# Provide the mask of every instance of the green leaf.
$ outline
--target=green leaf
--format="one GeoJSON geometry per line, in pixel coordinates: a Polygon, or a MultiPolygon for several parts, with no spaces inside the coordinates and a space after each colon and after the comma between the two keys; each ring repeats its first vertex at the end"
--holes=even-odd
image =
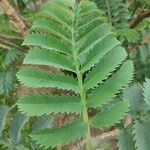
{"type": "Polygon", "coordinates": [[[87,126],[82,122],[78,121],[58,127],[55,127],[51,129],[47,129],[33,133],[31,136],[40,146],[45,146],[45,148],[52,147],[52,148],[56,146],[57,145],[62,145],[67,144],[71,142],[73,142],[80,139],[82,137],[84,137],[87,130],[87,126]]]}
{"type": "Polygon", "coordinates": [[[82,55],[88,52],[96,46],[96,44],[97,44],[104,38],[110,34],[111,34],[111,32],[109,28],[107,27],[109,26],[104,25],[100,25],[102,26],[99,26],[91,32],[84,38],[80,41],[78,43],[79,51],[80,55],[82,55]]]}
{"type": "Polygon", "coordinates": [[[45,71],[39,70],[41,69],[29,68],[23,68],[17,73],[17,77],[19,81],[27,86],[32,87],[38,88],[47,87],[58,88],[63,89],[72,90],[76,92],[78,92],[78,85],[76,80],[72,77],[61,75],[56,74],[45,71]]]}
{"type": "Polygon", "coordinates": [[[93,88],[97,86],[99,85],[97,84],[103,83],[103,80],[107,79],[109,75],[111,75],[116,68],[123,62],[127,55],[126,54],[125,50],[119,46],[120,47],[116,47],[113,49],[102,58],[98,64],[96,64],[96,66],[92,69],[93,70],[89,72],[85,80],[84,86],[86,89],[93,88]]]}
{"type": "Polygon", "coordinates": [[[28,122],[29,118],[24,115],[23,115],[18,112],[17,111],[14,115],[13,119],[10,126],[9,135],[11,140],[16,144],[20,143],[21,141],[21,131],[25,124],[28,122]]]}
{"type": "MultiPolygon", "coordinates": [[[[49,3],[43,7],[42,11],[48,12],[50,16],[51,16],[55,17],[53,18],[56,22],[59,21],[61,22],[59,23],[64,23],[64,24],[69,26],[70,25],[72,24],[73,11],[70,9],[68,9],[68,4],[67,4],[68,2],[65,4],[62,3],[62,1],[57,1],[52,3],[54,4],[52,6],[51,3],[49,3]],[[56,18],[57,20],[54,19],[56,18]],[[61,11],[58,11],[59,10],[61,11]]],[[[75,1],[69,6],[72,7],[73,7],[75,3],[75,1]]]]}
{"type": "MultiPolygon", "coordinates": [[[[79,28],[77,30],[77,34],[78,32],[76,39],[76,41],[79,41],[84,38],[91,32],[95,29],[100,25],[104,23],[106,22],[104,21],[106,21],[104,17],[100,17],[103,15],[100,13],[98,13],[98,16],[91,21],[89,21],[89,16],[88,18],[86,17],[83,22],[81,18],[81,24],[82,24],[84,25],[80,25],[79,28]]],[[[91,11],[94,13],[100,12],[100,10],[96,10],[98,9],[91,11]]],[[[87,12],[86,14],[84,16],[86,16],[87,12]]],[[[89,15],[90,17],[92,16],[90,15],[89,15]]],[[[81,16],[83,17],[83,15],[81,16]]],[[[79,23],[80,24],[80,20],[79,23]]]]}
{"type": "Polygon", "coordinates": [[[57,67],[62,69],[70,71],[75,72],[75,66],[73,66],[73,64],[66,56],[62,55],[61,55],[57,53],[52,52],[46,49],[35,48],[31,50],[30,50],[26,56],[24,60],[24,64],[30,64],[45,65],[57,67]]]}
{"type": "Polygon", "coordinates": [[[32,128],[32,132],[38,131],[41,130],[48,128],[52,128],[52,124],[54,120],[54,118],[50,116],[40,116],[42,117],[38,117],[36,121],[33,123],[32,128]]]}
{"type": "Polygon", "coordinates": [[[128,101],[121,101],[123,102],[119,102],[115,104],[111,107],[106,108],[106,110],[101,111],[95,115],[95,116],[90,119],[90,121],[94,127],[99,128],[109,127],[114,125],[115,124],[120,122],[120,120],[122,120],[125,116],[128,111],[129,105],[128,101]]]}
{"type": "MultiPolygon", "coordinates": [[[[95,20],[99,20],[99,25],[101,22],[101,20],[100,19],[102,15],[101,16],[101,11],[97,9],[96,5],[92,2],[88,3],[90,2],[87,2],[83,1],[85,2],[80,2],[79,7],[77,14],[77,21],[78,19],[76,26],[77,29],[80,34],[79,30],[80,32],[81,30],[81,35],[85,28],[86,30],[87,28],[91,23],[95,22],[95,20]]],[[[76,38],[78,39],[77,42],[80,38],[80,35],[76,38]]]]}
{"type": "MultiPolygon", "coordinates": [[[[52,123],[54,122],[54,118],[53,117],[48,115],[49,116],[42,116],[38,117],[34,123],[33,122],[32,129],[32,133],[38,131],[43,130],[48,128],[52,128],[52,123]]],[[[31,146],[32,150],[40,149],[39,148],[39,146],[33,141],[31,141],[31,146]]]]}
{"type": "Polygon", "coordinates": [[[122,130],[119,135],[119,140],[117,146],[118,144],[119,150],[136,150],[135,147],[135,143],[134,143],[132,134],[125,130],[122,130]]]}
{"type": "Polygon", "coordinates": [[[123,39],[124,42],[126,40],[130,43],[135,43],[139,41],[141,36],[139,32],[137,30],[128,28],[123,28],[121,29],[116,29],[117,34],[119,37],[119,39],[123,39]]]}
{"type": "Polygon", "coordinates": [[[136,83],[137,84],[134,84],[130,87],[126,88],[123,93],[124,99],[125,99],[129,100],[130,106],[130,112],[132,116],[133,117],[135,118],[139,116],[139,112],[140,112],[144,103],[143,99],[142,90],[142,86],[140,84],[136,83]]]}
{"type": "MultiPolygon", "coordinates": [[[[73,11],[72,13],[71,9],[70,10],[67,4],[67,6],[62,3],[61,4],[57,4],[60,2],[57,1],[52,3],[54,4],[52,5],[48,4],[43,7],[43,8],[40,12],[38,16],[41,17],[48,18],[55,21],[56,22],[57,22],[66,28],[66,29],[71,31],[72,27],[71,28],[72,23],[73,11]]],[[[73,6],[75,2],[73,2],[70,7],[70,8],[73,8],[73,6]]]]}
{"type": "Polygon", "coordinates": [[[79,97],[75,96],[63,96],[65,95],[57,96],[40,94],[34,95],[36,94],[31,94],[20,98],[20,101],[17,102],[18,107],[20,110],[21,111],[29,116],[33,116],[37,115],[38,116],[46,114],[47,115],[53,113],[55,114],[60,113],[81,113],[83,110],[83,106],[81,102],[80,101],[79,97]]]}
{"type": "Polygon", "coordinates": [[[91,12],[87,13],[83,14],[85,15],[80,15],[82,16],[81,19],[78,20],[77,25],[77,34],[76,41],[78,42],[86,38],[86,36],[87,36],[95,30],[99,26],[105,22],[105,20],[100,11],[100,10],[95,9],[97,10],[92,10],[90,11],[94,14],[89,13],[91,12]]]}
{"type": "Polygon", "coordinates": [[[1,105],[0,108],[0,138],[2,136],[2,132],[5,126],[6,122],[6,118],[7,114],[9,111],[9,107],[6,105],[1,105]]]}
{"type": "Polygon", "coordinates": [[[33,34],[29,34],[27,38],[24,41],[22,45],[29,45],[40,46],[41,48],[45,48],[51,50],[61,52],[66,54],[70,54],[71,53],[69,45],[68,45],[64,42],[62,42],[62,41],[52,37],[52,36],[47,35],[43,34],[35,33],[31,33],[33,34]]]}
{"type": "Polygon", "coordinates": [[[0,75],[0,95],[4,95],[2,94],[7,95],[13,90],[13,89],[15,81],[15,75],[16,71],[14,70],[8,70],[5,72],[1,72],[0,75]]]}
{"type": "MultiPolygon", "coordinates": [[[[91,50],[87,55],[86,57],[86,61],[83,63],[82,68],[82,72],[84,72],[88,70],[92,67],[97,63],[99,62],[99,60],[111,50],[114,48],[118,45],[120,45],[120,42],[113,36],[115,35],[107,35],[101,39],[91,50]]],[[[118,46],[118,50],[120,48],[120,50],[122,50],[124,49],[119,47],[118,46]]],[[[98,30],[97,32],[99,33],[98,30]]]]}
{"type": "Polygon", "coordinates": [[[143,92],[145,93],[143,93],[145,102],[150,105],[150,79],[146,78],[146,82],[144,84],[143,92]]]}
{"type": "MultiPolygon", "coordinates": [[[[18,103],[19,108],[25,113],[31,115],[42,115],[52,113],[80,113],[76,116],[83,119],[86,123],[80,122],[76,122],[58,127],[35,132],[30,136],[41,146],[47,148],[67,144],[89,134],[89,130],[86,125],[90,125],[90,122],[84,120],[89,120],[88,115],[88,107],[99,107],[113,100],[120,91],[130,82],[133,72],[133,64],[128,61],[122,65],[121,65],[126,57],[125,52],[120,43],[116,38],[114,34],[106,24],[103,24],[104,21],[103,12],[97,9],[95,3],[88,1],[84,1],[78,2],[74,0],[55,0],[45,5],[40,13],[38,20],[34,25],[29,35],[23,45],[31,45],[35,48],[40,47],[40,51],[30,52],[25,59],[33,64],[32,68],[24,68],[19,71],[17,75],[19,80],[26,85],[35,88],[41,88],[48,87],[74,91],[75,93],[70,92],[75,96],[55,96],[42,94],[36,95],[33,94],[23,97],[18,103]],[[52,73],[34,68],[37,65],[46,65],[58,68],[63,69],[65,73],[71,75],[69,76],[64,74],[52,73]],[[101,85],[92,91],[88,89],[92,89],[99,84],[101,85]],[[115,56],[111,55],[115,51],[115,56]],[[103,71],[99,69],[103,66],[103,71]],[[90,83],[85,83],[91,79],[90,83]],[[72,76],[77,77],[75,80],[72,76]],[[98,72],[103,72],[104,69],[104,74],[98,72]],[[88,72],[90,76],[87,76],[88,72]],[[94,74],[97,74],[96,78],[94,74]],[[99,68],[96,66],[100,65],[99,68]]],[[[102,125],[113,125],[123,118],[127,109],[127,104],[119,103],[102,111],[102,118],[103,120],[102,125]],[[111,117],[111,108],[115,115],[111,117]],[[106,115],[111,118],[103,118],[106,115]]],[[[101,122],[97,124],[101,126],[101,122]]]]}
{"type": "Polygon", "coordinates": [[[146,121],[145,122],[136,120],[135,123],[133,133],[135,135],[134,139],[135,141],[135,145],[137,149],[138,150],[149,150],[150,146],[150,137],[149,139],[150,131],[150,122],[146,121]]]}
{"type": "Polygon", "coordinates": [[[81,1],[79,4],[78,16],[79,15],[86,15],[86,13],[88,13],[93,10],[96,9],[97,9],[97,7],[95,3],[90,1],[81,1]]]}
{"type": "Polygon", "coordinates": [[[99,8],[104,11],[106,16],[107,16],[108,20],[108,22],[114,25],[116,29],[117,28],[120,28],[129,27],[129,25],[128,20],[130,19],[130,15],[127,5],[128,7],[127,1],[119,0],[106,0],[108,1],[102,0],[94,0],[96,3],[98,7],[99,8]]]}
{"type": "Polygon", "coordinates": [[[31,31],[37,31],[39,30],[46,33],[46,32],[52,34],[56,35],[57,36],[63,40],[69,43],[70,43],[70,39],[69,38],[71,37],[71,33],[69,33],[64,29],[66,28],[64,28],[56,22],[47,20],[45,19],[40,19],[35,21],[34,21],[32,26],[31,31]]]}
{"type": "Polygon", "coordinates": [[[10,66],[8,65],[12,65],[10,64],[13,63],[18,57],[19,56],[21,55],[21,51],[20,51],[17,49],[13,49],[9,50],[6,54],[4,61],[2,62],[2,66],[5,67],[10,66]]]}
{"type": "Polygon", "coordinates": [[[106,81],[93,91],[89,98],[88,106],[91,107],[100,107],[105,104],[106,104],[110,101],[117,95],[114,95],[120,91],[118,90],[120,90],[130,82],[132,78],[133,74],[133,63],[130,61],[128,61],[124,63],[119,70],[119,71],[106,81]]]}

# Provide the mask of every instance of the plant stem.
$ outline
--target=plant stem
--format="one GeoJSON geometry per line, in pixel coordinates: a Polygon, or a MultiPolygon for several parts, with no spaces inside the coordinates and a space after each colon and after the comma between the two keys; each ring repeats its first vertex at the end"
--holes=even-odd
{"type": "Polygon", "coordinates": [[[14,0],[15,7],[18,14],[19,14],[19,8],[18,1],[16,0],[14,0]]]}
{"type": "Polygon", "coordinates": [[[83,85],[83,76],[80,69],[80,63],[78,58],[77,53],[78,52],[74,51],[74,57],[76,66],[76,70],[77,74],[78,82],[80,92],[80,96],[82,104],[83,104],[84,108],[82,116],[84,122],[87,126],[86,141],[86,150],[92,150],[91,139],[90,127],[89,122],[88,115],[88,111],[86,103],[86,92],[83,85]]]}
{"type": "MultiPolygon", "coordinates": [[[[82,103],[84,108],[83,111],[82,116],[83,122],[87,125],[86,140],[86,150],[92,150],[91,139],[90,124],[89,125],[88,111],[86,103],[86,90],[84,89],[83,82],[83,75],[80,68],[80,60],[78,54],[78,52],[76,48],[75,33],[75,14],[72,20],[72,52],[75,63],[76,68],[76,72],[78,81],[79,88],[79,92],[81,100],[82,103]]],[[[73,10],[75,9],[74,7],[73,10]]]]}
{"type": "Polygon", "coordinates": [[[26,24],[22,18],[10,4],[8,0],[0,0],[0,4],[3,9],[6,13],[14,25],[15,25],[22,35],[24,38],[26,35],[27,25],[26,24]]]}
{"type": "Polygon", "coordinates": [[[82,118],[83,116],[83,121],[85,122],[87,126],[86,141],[86,150],[92,150],[91,141],[91,136],[89,122],[88,116],[88,112],[86,104],[86,93],[83,86],[83,78],[81,72],[80,74],[80,70],[78,76],[77,74],[78,79],[78,83],[80,88],[80,95],[81,101],[84,107],[83,113],[82,118]]]}

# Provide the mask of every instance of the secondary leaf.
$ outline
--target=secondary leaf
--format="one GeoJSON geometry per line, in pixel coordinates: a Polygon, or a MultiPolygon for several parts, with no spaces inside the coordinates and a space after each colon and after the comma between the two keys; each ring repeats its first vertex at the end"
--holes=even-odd
{"type": "MultiPolygon", "coordinates": [[[[71,28],[73,13],[70,8],[69,10],[68,7],[70,6],[66,5],[68,6],[65,5],[61,2],[57,0],[55,3],[54,1],[52,6],[51,3],[49,3],[43,7],[42,11],[39,13],[44,13],[48,14],[48,17],[55,21],[60,23],[61,24],[66,28],[68,29],[68,28],[70,29],[71,28]],[[59,10],[61,11],[58,11],[59,10]]],[[[75,3],[74,1],[70,7],[73,7],[75,3]]]]}
{"type": "Polygon", "coordinates": [[[80,55],[84,55],[83,54],[88,52],[92,49],[93,49],[94,46],[100,42],[98,41],[100,41],[104,38],[109,34],[111,34],[111,32],[109,28],[104,25],[100,25],[102,26],[99,26],[93,31],[86,36],[84,40],[84,38],[80,41],[78,43],[79,51],[80,55]]]}
{"type": "Polygon", "coordinates": [[[21,51],[20,51],[17,49],[13,49],[9,50],[6,54],[4,61],[2,62],[2,66],[5,67],[9,66],[11,63],[12,63],[17,59],[20,54],[21,56],[21,51]]]}
{"type": "Polygon", "coordinates": [[[45,148],[52,147],[52,148],[56,146],[57,145],[67,144],[76,140],[78,140],[82,137],[84,137],[87,130],[87,129],[86,125],[82,122],[81,121],[77,121],[69,124],[64,125],[60,127],[55,127],[51,129],[47,129],[37,132],[34,133],[30,136],[41,146],[45,146],[45,148]]]}
{"type": "MultiPolygon", "coordinates": [[[[48,115],[49,116],[42,116],[38,117],[36,121],[33,123],[32,128],[32,133],[38,131],[43,130],[47,128],[52,128],[52,123],[54,122],[54,118],[53,117],[48,115]]],[[[31,141],[31,146],[32,150],[40,149],[39,148],[39,146],[33,141],[31,141]]]]}
{"type": "Polygon", "coordinates": [[[37,115],[38,116],[46,114],[47,115],[53,113],[55,114],[60,113],[81,113],[83,110],[83,106],[78,96],[64,96],[66,95],[57,96],[40,94],[34,95],[36,94],[31,94],[20,98],[20,101],[17,102],[18,107],[20,110],[21,111],[29,116],[33,116],[37,115]]]}
{"type": "Polygon", "coordinates": [[[150,79],[146,78],[146,82],[144,84],[144,88],[143,90],[144,94],[143,92],[145,102],[149,104],[150,106],[150,79]]]}
{"type": "Polygon", "coordinates": [[[71,33],[68,33],[65,28],[64,28],[61,26],[56,22],[51,20],[50,22],[48,19],[43,19],[43,20],[39,18],[38,20],[34,21],[32,26],[31,31],[36,31],[41,30],[39,31],[43,32],[56,35],[57,36],[67,42],[70,43],[70,39],[69,38],[71,37],[71,33]]]}
{"type": "Polygon", "coordinates": [[[149,139],[150,131],[150,122],[147,121],[147,122],[140,121],[136,120],[135,123],[133,133],[135,135],[134,139],[135,141],[135,145],[137,149],[138,150],[149,150],[150,146],[150,137],[149,139]]]}
{"type": "Polygon", "coordinates": [[[6,105],[1,105],[0,108],[0,138],[2,136],[2,132],[5,126],[6,122],[6,117],[9,110],[9,107],[6,105]]]}
{"type": "Polygon", "coordinates": [[[133,70],[133,66],[132,62],[128,61],[126,62],[125,62],[116,74],[115,74],[109,79],[94,90],[88,99],[89,99],[88,106],[91,107],[100,107],[104,104],[106,104],[114,98],[116,93],[129,83],[132,78],[133,74],[134,73],[130,71],[133,70]]]}
{"type": "Polygon", "coordinates": [[[24,115],[23,115],[18,112],[16,112],[11,123],[9,133],[10,138],[13,142],[17,144],[21,142],[21,131],[23,127],[28,121],[29,118],[24,115]]]}
{"type": "Polygon", "coordinates": [[[134,84],[130,87],[126,88],[123,93],[124,95],[124,99],[125,99],[129,100],[130,106],[130,112],[132,116],[133,117],[135,118],[139,116],[139,113],[141,109],[143,104],[144,104],[142,92],[142,87],[141,85],[136,83],[137,84],[134,84]]]}
{"type": "Polygon", "coordinates": [[[71,49],[66,43],[59,40],[48,35],[36,33],[33,33],[29,35],[28,36],[24,41],[22,45],[29,45],[40,46],[41,48],[45,48],[51,50],[61,52],[66,54],[70,54],[71,53],[70,49],[71,49]]]}
{"type": "MultiPolygon", "coordinates": [[[[90,33],[88,32],[91,32],[98,27],[98,26],[106,21],[104,17],[101,17],[102,15],[100,11],[101,10],[97,10],[96,8],[95,12],[93,9],[91,12],[96,13],[98,12],[98,16],[91,21],[87,20],[90,18],[88,17],[87,19],[87,13],[86,13],[83,15],[81,15],[82,19],[84,15],[85,18],[83,22],[81,18],[81,23],[79,20],[79,24],[81,24],[77,30],[78,32],[76,39],[76,41],[79,41],[84,38],[90,33]]],[[[92,16],[90,15],[89,15],[90,17],[92,16]]]]}
{"type": "Polygon", "coordinates": [[[39,116],[32,126],[32,132],[33,132],[45,129],[46,128],[51,128],[52,126],[52,124],[54,120],[54,118],[50,116],[41,116],[40,118],[39,116]]]}
{"type": "Polygon", "coordinates": [[[0,75],[0,95],[4,95],[2,94],[7,95],[13,90],[13,88],[15,81],[15,75],[16,71],[14,70],[9,70],[5,72],[1,72],[0,75]]]}
{"type": "Polygon", "coordinates": [[[128,21],[130,17],[130,15],[129,11],[127,7],[127,2],[122,0],[106,0],[108,1],[102,0],[94,0],[99,8],[105,12],[105,14],[108,18],[109,23],[112,23],[115,27],[116,28],[122,28],[127,27],[129,26],[128,21]]]}
{"type": "Polygon", "coordinates": [[[41,69],[29,68],[22,68],[17,74],[18,80],[22,83],[30,87],[37,87],[35,88],[47,87],[58,88],[63,89],[72,90],[76,92],[78,92],[78,87],[77,82],[73,77],[62,75],[52,73],[45,71],[39,70],[41,69]]]}
{"type": "Polygon", "coordinates": [[[75,72],[75,66],[73,66],[73,63],[65,56],[61,55],[57,53],[52,52],[46,49],[35,48],[31,50],[30,50],[26,56],[24,60],[24,64],[30,64],[45,65],[57,67],[62,69],[75,72]]]}
{"type": "Polygon", "coordinates": [[[99,41],[97,45],[91,49],[91,51],[87,54],[86,59],[87,60],[83,63],[82,68],[82,72],[84,72],[88,70],[92,67],[97,63],[98,63],[100,59],[112,49],[116,47],[116,46],[120,44],[121,43],[117,40],[116,39],[114,36],[115,35],[108,35],[104,37],[104,39],[103,37],[101,41],[99,41]]]}
{"type": "Polygon", "coordinates": [[[123,130],[120,132],[118,139],[119,138],[118,144],[119,150],[136,150],[135,147],[135,143],[134,143],[132,134],[127,131],[123,130]]]}
{"type": "Polygon", "coordinates": [[[105,110],[101,111],[95,115],[95,116],[90,119],[91,122],[94,127],[99,128],[108,127],[112,126],[116,123],[119,123],[121,119],[123,119],[128,111],[129,105],[128,101],[121,101],[123,102],[119,102],[115,104],[111,107],[109,107],[105,110]]]}
{"type": "Polygon", "coordinates": [[[86,89],[93,88],[97,86],[99,85],[97,84],[103,83],[103,80],[107,78],[110,74],[111,75],[114,70],[123,62],[127,55],[126,54],[125,50],[119,46],[120,47],[116,47],[113,49],[102,58],[98,64],[96,64],[96,66],[88,73],[86,78],[85,81],[84,86],[86,89]]]}

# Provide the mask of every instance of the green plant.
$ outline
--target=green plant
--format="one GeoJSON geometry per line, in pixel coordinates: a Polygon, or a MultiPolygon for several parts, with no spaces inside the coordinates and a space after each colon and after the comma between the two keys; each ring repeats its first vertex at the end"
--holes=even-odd
{"type": "Polygon", "coordinates": [[[124,98],[129,100],[130,106],[131,123],[125,128],[121,130],[119,137],[119,141],[118,144],[119,150],[129,150],[127,149],[134,150],[149,150],[150,144],[149,133],[150,135],[150,113],[149,115],[150,109],[150,96],[149,92],[150,88],[150,79],[146,79],[146,82],[144,83],[144,87],[138,83],[133,84],[131,87],[127,88],[124,92],[124,98]]]}
{"type": "Polygon", "coordinates": [[[9,107],[6,105],[1,105],[0,108],[0,117],[1,115],[0,120],[0,144],[4,145],[0,148],[4,149],[6,148],[10,149],[14,148],[18,150],[21,149],[19,148],[25,149],[22,143],[21,144],[22,140],[21,131],[25,124],[28,122],[29,118],[30,117],[27,117],[19,112],[14,113],[13,116],[13,117],[9,115],[7,114],[10,113],[10,112],[13,107],[9,107]],[[7,118],[11,118],[9,117],[12,117],[12,122],[11,120],[7,121],[7,118]],[[9,128],[9,132],[7,134],[6,129],[7,128],[9,128]]]}
{"type": "Polygon", "coordinates": [[[13,48],[7,51],[5,50],[7,52],[3,52],[2,51],[3,55],[1,59],[0,70],[0,95],[3,96],[9,96],[9,94],[12,94],[13,89],[14,91],[14,86],[16,82],[16,64],[15,64],[20,55],[22,54],[20,50],[13,48]]]}
{"type": "MultiPolygon", "coordinates": [[[[150,54],[149,50],[150,46],[149,48],[150,43],[148,40],[147,43],[144,44],[140,46],[136,49],[130,53],[130,57],[135,63],[136,72],[135,70],[135,76],[138,80],[143,81],[145,80],[145,77],[150,78],[150,73],[149,69],[150,63],[150,54]]],[[[149,36],[149,30],[148,28],[144,28],[146,29],[142,30],[142,38],[144,38],[148,36],[149,36]]]]}
{"type": "Polygon", "coordinates": [[[90,127],[101,128],[112,126],[124,118],[128,109],[128,101],[118,101],[112,105],[108,105],[116,96],[118,92],[131,81],[133,73],[133,66],[132,62],[128,61],[125,62],[127,55],[125,51],[121,46],[121,43],[118,41],[110,30],[109,26],[103,23],[103,17],[101,17],[101,11],[99,11],[94,3],[87,1],[82,1],[78,4],[73,0],[56,0],[45,5],[39,14],[40,18],[35,20],[28,36],[24,41],[23,45],[33,46],[24,59],[24,64],[30,64],[30,66],[22,68],[17,74],[18,80],[27,86],[35,88],[56,88],[64,90],[68,90],[74,92],[72,95],[64,95],[36,94],[34,93],[21,97],[17,104],[20,111],[29,116],[40,116],[45,114],[70,113],[76,113],[78,117],[76,120],[59,127],[54,127],[51,129],[42,130],[31,134],[31,137],[38,142],[37,143],[46,148],[50,147],[54,147],[57,145],[67,144],[83,137],[86,139],[86,150],[92,150],[90,127]],[[69,71],[71,76],[63,74],[53,73],[34,66],[35,65],[43,65],[50,66],[69,71]],[[95,108],[98,113],[91,118],[88,115],[88,109],[95,108]]]}
{"type": "Polygon", "coordinates": [[[112,0],[114,1],[110,0],[94,0],[96,3],[98,7],[99,8],[104,11],[108,19],[108,22],[116,28],[118,28],[129,27],[129,23],[128,20],[130,19],[130,15],[126,2],[122,0],[112,0]]]}
{"type": "Polygon", "coordinates": [[[0,145],[2,145],[1,149],[5,150],[6,149],[25,150],[30,149],[32,150],[39,149],[38,145],[36,145],[36,143],[27,136],[28,133],[38,131],[42,129],[49,128],[51,128],[54,119],[52,117],[48,116],[42,116],[32,119],[33,120],[29,122],[29,117],[26,116],[17,111],[17,112],[13,113],[12,108],[14,108],[14,104],[12,107],[10,107],[6,105],[1,105],[0,108],[0,145]],[[9,132],[6,131],[9,130],[9,132]]]}
{"type": "Polygon", "coordinates": [[[112,25],[113,30],[116,34],[118,37],[119,41],[121,41],[125,47],[129,47],[128,46],[139,41],[141,37],[139,31],[136,29],[131,28],[130,25],[131,15],[129,11],[128,1],[118,0],[112,0],[114,1],[108,0],[94,0],[96,3],[99,9],[103,11],[105,15],[103,15],[107,18],[107,22],[111,25],[112,25]]]}

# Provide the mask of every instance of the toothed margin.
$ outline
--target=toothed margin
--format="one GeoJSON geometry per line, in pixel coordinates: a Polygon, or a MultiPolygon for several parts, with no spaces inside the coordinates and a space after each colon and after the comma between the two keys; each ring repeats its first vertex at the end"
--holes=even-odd
{"type": "MultiPolygon", "coordinates": [[[[103,102],[103,104],[102,102],[100,106],[99,105],[95,105],[94,107],[94,105],[90,106],[88,105],[89,108],[94,108],[94,109],[98,107],[101,107],[104,105],[105,105],[112,101],[117,95],[118,94],[122,91],[127,87],[128,87],[129,84],[133,81],[134,77],[134,71],[135,69],[133,64],[133,66],[132,75],[129,81],[130,82],[125,83],[127,84],[123,86],[122,87],[119,91],[118,89],[118,92],[115,93],[114,96],[113,96],[106,101],[103,102]]],[[[89,97],[88,99],[90,99],[89,97]]],[[[119,71],[119,70],[118,69],[118,71],[119,71]]],[[[88,100],[88,102],[89,102],[89,101],[88,100]]]]}
{"type": "MultiPolygon", "coordinates": [[[[126,112],[125,110],[123,116],[119,116],[121,117],[117,119],[119,120],[114,123],[104,126],[105,125],[98,127],[96,127],[93,123],[92,125],[92,120],[90,120],[91,125],[96,128],[100,129],[104,130],[102,129],[108,128],[114,126],[116,126],[114,125],[120,123],[122,119],[124,119],[127,114],[128,113],[130,109],[129,108],[129,102],[128,105],[128,109],[127,107],[126,112]]],[[[97,114],[93,117],[91,119],[95,117],[97,115],[99,114],[97,114]]],[[[123,102],[123,101],[122,100],[122,102],[123,102]]],[[[107,112],[107,109],[106,110],[107,112]]],[[[100,112],[99,111],[99,113],[100,113],[100,112]]],[[[111,113],[111,112],[110,111],[110,113],[111,113]]],[[[119,115],[119,112],[118,113],[119,115]]]]}
{"type": "MultiPolygon", "coordinates": [[[[82,130],[82,134],[82,135],[79,135],[79,137],[74,137],[76,138],[72,137],[73,138],[69,141],[70,140],[66,141],[60,143],[54,144],[50,146],[50,145],[45,146],[45,148],[49,148],[49,147],[53,148],[57,146],[58,144],[63,145],[65,145],[69,143],[73,143],[78,140],[80,140],[80,139],[85,137],[85,135],[87,128],[86,123],[85,125],[82,121],[81,123],[80,120],[76,120],[70,123],[66,123],[66,124],[59,127],[55,127],[47,130],[51,130],[52,131],[54,129],[58,129],[58,130],[62,128],[66,128],[66,134],[67,132],[67,127],[69,130],[69,124],[70,126],[70,130],[71,128],[77,129],[79,128],[75,128],[77,127],[75,126],[79,127],[78,126],[80,127],[79,130],[81,129],[81,127],[85,130],[82,130]],[[74,126],[72,127],[71,126],[72,124],[74,126]],[[83,133],[83,131],[84,132],[84,136],[83,133]]],[[[37,135],[38,133],[39,132],[35,133],[35,136],[34,133],[29,136],[36,141],[36,143],[40,145],[41,147],[45,145],[46,144],[42,145],[40,142],[42,141],[38,141],[36,137],[36,133],[37,135]]],[[[40,131],[44,131],[46,130],[42,130],[40,131]]],[[[58,133],[58,137],[60,136],[58,133]]],[[[81,134],[81,132],[79,133],[80,134],[81,134]]]]}

